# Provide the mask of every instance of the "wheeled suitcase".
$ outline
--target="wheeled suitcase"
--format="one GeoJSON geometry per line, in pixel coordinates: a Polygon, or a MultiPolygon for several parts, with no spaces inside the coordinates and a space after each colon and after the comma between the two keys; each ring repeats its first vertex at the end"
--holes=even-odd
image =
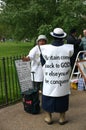
{"type": "MultiPolygon", "coordinates": [[[[39,114],[40,112],[40,106],[39,93],[37,88],[36,90],[33,82],[33,89],[29,89],[29,90],[22,93],[23,100],[24,110],[29,113],[34,114],[39,114]]],[[[32,73],[33,75],[33,81],[34,79],[34,73],[32,73]]]]}
{"type": "Polygon", "coordinates": [[[22,96],[23,96],[23,100],[24,110],[28,113],[35,114],[39,114],[40,112],[40,103],[38,90],[34,89],[30,89],[30,90],[23,93],[22,96]]]}

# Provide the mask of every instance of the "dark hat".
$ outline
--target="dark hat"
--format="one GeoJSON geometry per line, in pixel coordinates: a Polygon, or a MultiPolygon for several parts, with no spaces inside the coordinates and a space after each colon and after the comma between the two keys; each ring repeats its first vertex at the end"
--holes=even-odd
{"type": "Polygon", "coordinates": [[[75,28],[72,28],[70,31],[71,34],[77,32],[75,28]]]}

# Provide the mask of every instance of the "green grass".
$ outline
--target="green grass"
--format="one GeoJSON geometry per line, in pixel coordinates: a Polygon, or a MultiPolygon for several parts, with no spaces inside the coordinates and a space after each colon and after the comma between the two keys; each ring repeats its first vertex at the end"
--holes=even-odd
{"type": "Polygon", "coordinates": [[[30,49],[33,47],[33,43],[31,42],[25,42],[27,43],[21,42],[0,42],[0,58],[3,57],[17,56],[18,55],[28,54],[30,49]]]}
{"type": "Polygon", "coordinates": [[[21,97],[20,92],[20,87],[18,83],[18,79],[16,73],[16,72],[14,64],[14,59],[13,61],[10,57],[26,55],[28,54],[30,50],[33,46],[33,42],[25,42],[27,43],[21,42],[6,42],[4,43],[0,42],[0,105],[1,105],[5,104],[6,100],[6,96],[5,85],[6,82],[7,89],[8,98],[8,102],[9,102],[21,97]],[[2,57],[5,57],[5,68],[6,74],[4,72],[4,68],[3,64],[2,57]],[[4,76],[5,77],[6,75],[6,81],[5,80],[4,76]]]}

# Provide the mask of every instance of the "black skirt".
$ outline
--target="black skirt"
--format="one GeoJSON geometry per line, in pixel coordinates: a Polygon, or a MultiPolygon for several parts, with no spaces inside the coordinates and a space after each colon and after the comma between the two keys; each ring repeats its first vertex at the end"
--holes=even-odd
{"type": "Polygon", "coordinates": [[[42,108],[46,111],[52,113],[52,112],[56,112],[60,113],[65,112],[68,110],[69,106],[69,95],[64,96],[60,97],[51,97],[42,95],[42,108]]]}

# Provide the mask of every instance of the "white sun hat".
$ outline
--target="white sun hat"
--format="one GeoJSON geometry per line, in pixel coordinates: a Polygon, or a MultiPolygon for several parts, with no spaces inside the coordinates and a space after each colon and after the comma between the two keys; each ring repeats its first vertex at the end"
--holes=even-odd
{"type": "Polygon", "coordinates": [[[44,35],[39,35],[36,41],[37,42],[42,39],[46,41],[47,41],[47,37],[44,35]]]}
{"type": "Polygon", "coordinates": [[[62,28],[56,28],[52,31],[54,32],[50,32],[50,35],[56,38],[63,38],[67,36],[67,35],[63,30],[62,28]]]}

